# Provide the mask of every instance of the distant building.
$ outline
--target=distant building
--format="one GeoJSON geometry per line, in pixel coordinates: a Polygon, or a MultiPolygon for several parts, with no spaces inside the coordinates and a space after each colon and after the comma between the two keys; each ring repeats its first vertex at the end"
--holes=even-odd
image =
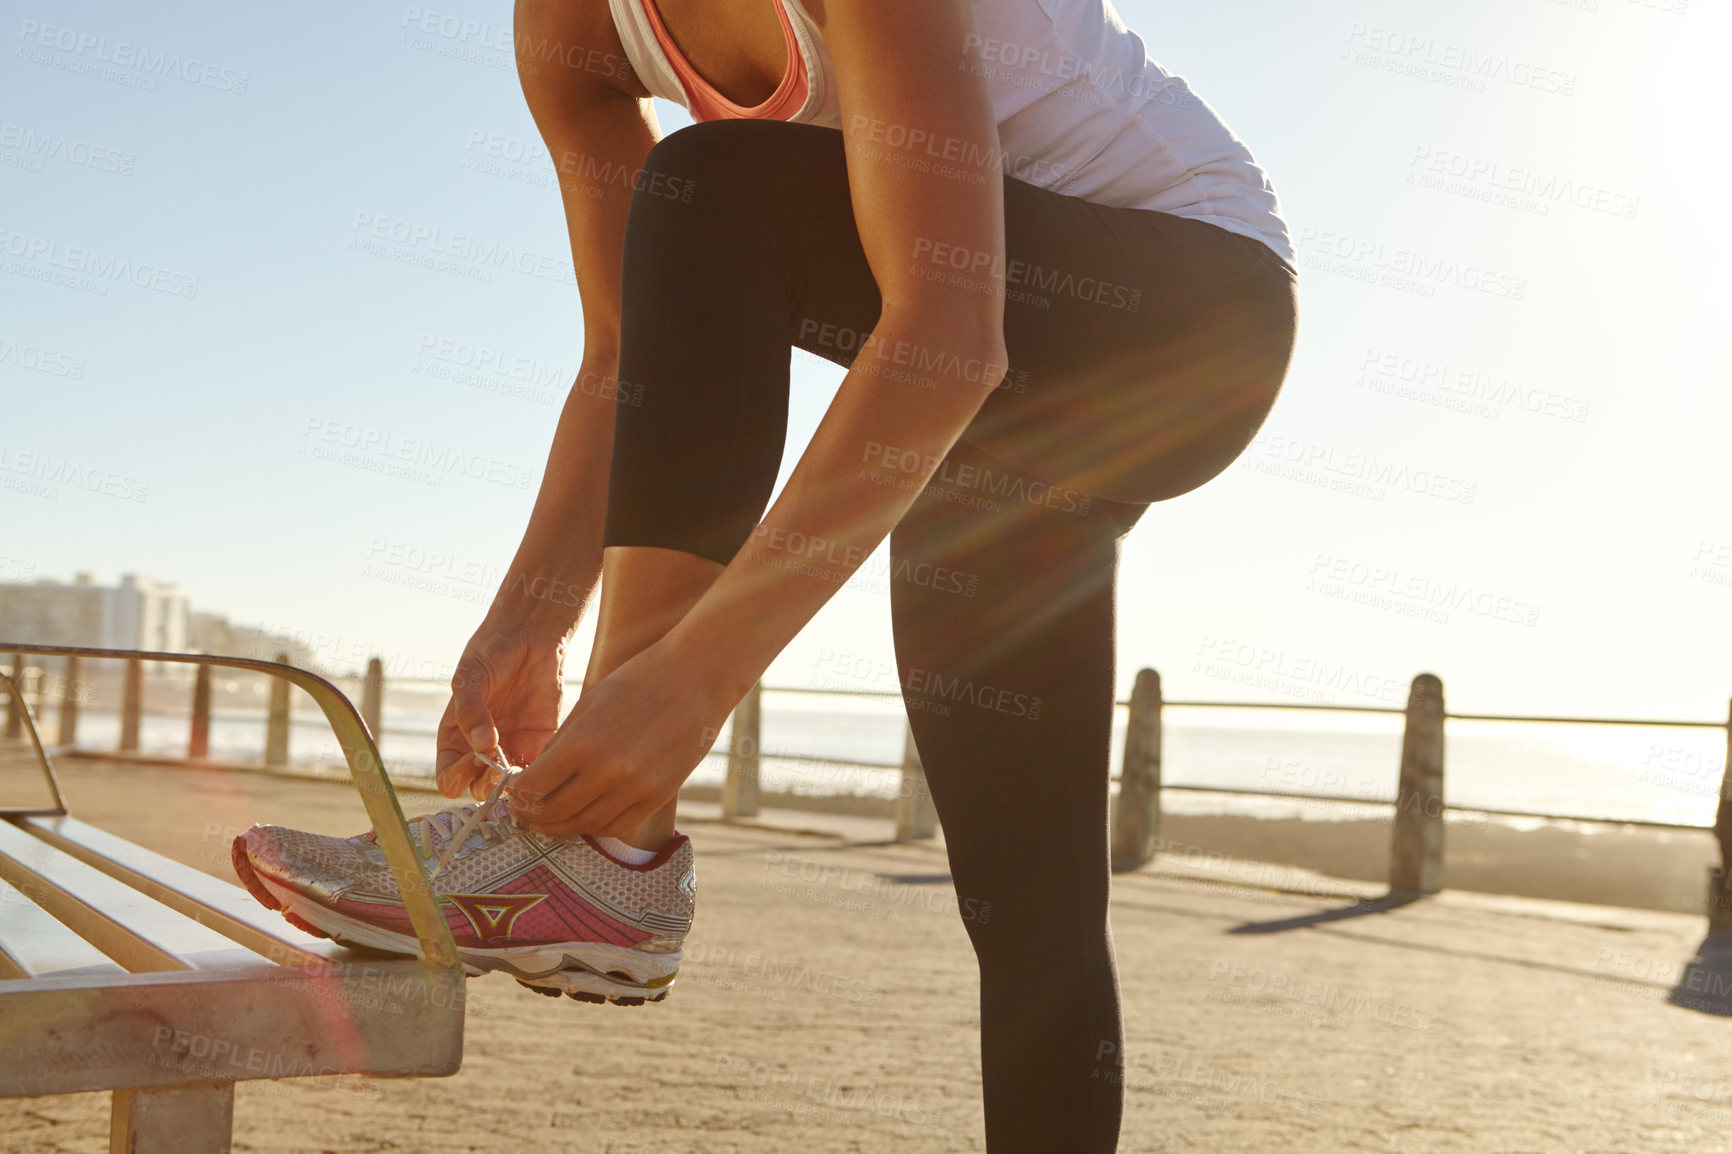
{"type": "Polygon", "coordinates": [[[189,612],[185,595],[176,587],[133,574],[123,575],[117,587],[99,586],[90,574],[80,573],[70,585],[46,578],[30,583],[0,583],[0,642],[174,651],[186,650],[189,612]]]}
{"type": "Polygon", "coordinates": [[[51,578],[29,582],[0,582],[0,652],[6,642],[192,653],[270,659],[286,653],[293,664],[314,669],[317,655],[304,639],[291,637],[278,630],[234,624],[221,614],[190,609],[185,594],[177,587],[132,574],[123,575],[116,587],[99,586],[89,573],[81,573],[69,584],[51,578]]]}
{"type": "Polygon", "coordinates": [[[304,639],[292,637],[279,630],[270,630],[260,626],[234,624],[225,616],[211,612],[194,610],[189,613],[187,634],[190,652],[271,660],[286,654],[290,663],[308,669],[318,668],[317,655],[304,639]]]}

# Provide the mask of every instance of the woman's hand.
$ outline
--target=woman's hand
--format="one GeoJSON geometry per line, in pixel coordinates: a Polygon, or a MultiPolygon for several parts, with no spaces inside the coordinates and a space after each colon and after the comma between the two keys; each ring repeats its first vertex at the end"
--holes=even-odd
{"type": "Polygon", "coordinates": [[[509,789],[514,813],[538,832],[556,836],[628,836],[676,796],[681,785],[707,754],[736,701],[689,662],[675,660],[665,642],[648,648],[584,692],[556,735],[509,789]]]}
{"type": "Polygon", "coordinates": [[[499,774],[474,756],[476,751],[487,753],[500,749],[510,764],[526,764],[541,753],[558,728],[565,641],[562,636],[484,623],[469,643],[459,661],[453,681],[453,696],[439,724],[436,778],[441,794],[456,799],[468,788],[477,799],[484,798],[499,774]]]}

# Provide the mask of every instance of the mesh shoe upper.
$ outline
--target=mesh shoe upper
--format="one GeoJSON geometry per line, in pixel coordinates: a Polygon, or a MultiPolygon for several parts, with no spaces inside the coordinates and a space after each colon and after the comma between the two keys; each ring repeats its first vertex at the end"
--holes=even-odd
{"type": "MultiPolygon", "coordinates": [[[[654,953],[677,951],[691,924],[695,892],[694,860],[690,840],[680,834],[645,866],[628,866],[611,858],[589,840],[544,837],[514,821],[503,799],[490,808],[434,879],[434,890],[458,945],[489,948],[573,942],[600,942],[654,953]]],[[[255,872],[343,914],[405,934],[413,933],[393,877],[371,833],[341,839],[277,826],[254,826],[239,837],[239,845],[255,872]]],[[[466,806],[417,819],[413,827],[430,866],[474,807],[466,806]]]]}

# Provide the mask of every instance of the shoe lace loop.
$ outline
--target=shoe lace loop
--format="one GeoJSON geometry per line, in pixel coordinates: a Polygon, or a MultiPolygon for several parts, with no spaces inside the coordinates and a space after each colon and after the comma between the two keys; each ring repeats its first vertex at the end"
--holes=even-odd
{"type": "Polygon", "coordinates": [[[461,847],[478,827],[490,821],[496,823],[510,820],[509,813],[495,813],[495,809],[507,786],[521,770],[478,752],[477,757],[500,772],[500,777],[484,801],[478,804],[467,804],[417,816],[408,822],[413,837],[430,847],[443,839],[444,846],[434,866],[433,875],[435,879],[443,873],[461,847]]]}

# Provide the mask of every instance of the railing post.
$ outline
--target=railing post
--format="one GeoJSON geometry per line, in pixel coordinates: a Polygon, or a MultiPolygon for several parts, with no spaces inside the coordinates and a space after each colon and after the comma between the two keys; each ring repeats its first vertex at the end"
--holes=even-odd
{"type": "Polygon", "coordinates": [[[10,675],[15,690],[9,695],[4,733],[8,740],[17,740],[22,738],[22,723],[24,707],[25,679],[26,668],[23,655],[15,652],[12,656],[10,675]]]}
{"type": "MultiPolygon", "coordinates": [[[[287,766],[289,760],[290,684],[282,678],[272,677],[270,682],[264,763],[267,767],[287,766]]],[[[289,663],[289,656],[285,653],[278,653],[274,660],[279,663],[289,663]]]]}
{"type": "Polygon", "coordinates": [[[78,708],[77,691],[80,662],[76,656],[67,656],[66,661],[64,679],[61,696],[57,744],[62,747],[71,747],[75,745],[78,720],[78,708]]]}
{"type": "Polygon", "coordinates": [[[382,660],[376,656],[369,660],[363,686],[361,712],[362,718],[377,744],[381,738],[382,712],[382,701],[384,689],[384,673],[382,660]]]}
{"type": "Polygon", "coordinates": [[[761,741],[761,702],[762,686],[760,682],[755,684],[738,705],[732,716],[727,774],[722,793],[722,815],[724,820],[757,816],[760,808],[759,774],[761,741]]]}
{"type": "Polygon", "coordinates": [[[1407,706],[1392,842],[1389,886],[1391,894],[1418,895],[1435,894],[1444,888],[1444,745],[1445,715],[1442,680],[1431,674],[1420,674],[1413,679],[1407,706]]]}
{"type": "Polygon", "coordinates": [[[1111,835],[1112,870],[1126,872],[1140,868],[1153,858],[1160,827],[1162,767],[1162,691],[1158,672],[1144,668],[1137,674],[1130,702],[1119,791],[1114,808],[1111,835]]]}
{"type": "Polygon", "coordinates": [[[208,758],[212,703],[211,667],[200,663],[196,668],[193,694],[188,753],[188,760],[202,760],[208,758]]]}
{"type": "Polygon", "coordinates": [[[895,836],[898,841],[922,840],[934,837],[937,831],[938,820],[912,729],[906,731],[902,777],[895,812],[896,829],[895,836]]]}
{"type": "Polygon", "coordinates": [[[1732,934],[1732,707],[1728,707],[1727,750],[1714,830],[1721,850],[1721,866],[1710,871],[1708,934],[1732,934]]]}
{"type": "Polygon", "coordinates": [[[119,750],[123,752],[135,752],[139,750],[143,691],[143,665],[140,659],[130,659],[125,662],[124,672],[119,750]]]}

